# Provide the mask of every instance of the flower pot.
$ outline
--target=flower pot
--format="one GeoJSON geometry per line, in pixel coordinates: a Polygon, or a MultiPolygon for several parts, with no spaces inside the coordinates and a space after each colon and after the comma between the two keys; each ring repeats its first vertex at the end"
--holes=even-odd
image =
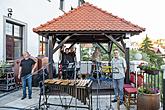
{"type": "Polygon", "coordinates": [[[138,94],[137,99],[137,110],[159,110],[160,106],[160,93],[156,93],[158,94],[138,94]]]}
{"type": "Polygon", "coordinates": [[[145,73],[154,75],[159,74],[159,70],[145,70],[145,73]]]}

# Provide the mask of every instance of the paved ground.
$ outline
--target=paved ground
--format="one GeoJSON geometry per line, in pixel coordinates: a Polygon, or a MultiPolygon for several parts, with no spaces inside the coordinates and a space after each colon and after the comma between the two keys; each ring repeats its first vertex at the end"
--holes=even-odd
{"type": "MultiPolygon", "coordinates": [[[[39,88],[35,87],[33,87],[33,92],[32,99],[29,99],[27,98],[23,100],[21,100],[22,94],[22,90],[20,89],[14,91],[8,92],[6,92],[0,93],[0,110],[38,110],[39,96],[39,88]]],[[[97,96],[95,95],[92,96],[93,104],[93,110],[111,110],[110,107],[110,95],[109,95],[101,94],[103,95],[99,95],[98,98],[100,100],[97,100],[97,96]]],[[[50,96],[48,102],[51,103],[61,104],[59,96],[50,96]]],[[[61,96],[61,97],[63,104],[64,105],[69,103],[71,98],[70,96],[61,96]]],[[[65,109],[59,106],[49,106],[48,110],[65,110],[65,109]]],[[[114,108],[114,110],[117,110],[117,106],[116,103],[112,103],[112,108],[114,108]]],[[[70,108],[66,110],[84,110],[84,108],[74,109],[76,108],[70,108]]],[[[126,110],[125,106],[123,105],[121,105],[120,108],[120,110],[126,110]]],[[[76,102],[74,98],[73,99],[71,105],[75,105],[76,102]]],[[[77,101],[77,105],[85,106],[80,102],[80,101],[77,101]]],[[[132,110],[136,110],[136,106],[132,106],[131,109],[132,110]]],[[[42,106],[43,109],[41,110],[45,110],[46,109],[45,106],[42,106]]],[[[162,108],[161,110],[163,110],[162,108]]],[[[113,99],[113,96],[112,97],[113,99]]]]}
{"type": "MultiPolygon", "coordinates": [[[[39,96],[39,88],[35,87],[34,89],[33,87],[33,92],[32,99],[29,99],[27,98],[23,100],[21,100],[22,95],[22,91],[21,89],[9,92],[1,93],[0,96],[0,110],[8,110],[29,109],[33,110],[34,108],[38,108],[39,96]]],[[[108,110],[108,109],[110,106],[110,101],[109,103],[110,97],[110,95],[102,95],[98,96],[98,100],[99,99],[97,102],[97,96],[95,95],[92,97],[93,101],[93,109],[96,110],[98,107],[99,109],[100,110],[108,110]]],[[[61,104],[59,97],[60,96],[50,96],[49,98],[49,102],[52,103],[61,104]]],[[[70,96],[62,96],[61,98],[63,102],[64,105],[69,103],[71,98],[70,96]]],[[[59,106],[51,106],[50,105],[49,110],[63,110],[65,109],[59,106]]],[[[80,102],[80,101],[77,101],[77,105],[85,106],[80,102]]],[[[114,103],[112,105],[113,109],[116,110],[116,104],[114,103]]],[[[75,105],[75,99],[73,98],[71,105],[75,105]]],[[[123,110],[125,109],[124,105],[122,105],[120,106],[121,110],[123,110]]],[[[76,110],[84,110],[84,108],[80,108],[76,110]]],[[[71,108],[68,110],[75,110],[75,108],[71,108]]],[[[41,107],[44,108],[44,106],[41,107]]],[[[133,110],[135,109],[134,107],[133,110]]]]}

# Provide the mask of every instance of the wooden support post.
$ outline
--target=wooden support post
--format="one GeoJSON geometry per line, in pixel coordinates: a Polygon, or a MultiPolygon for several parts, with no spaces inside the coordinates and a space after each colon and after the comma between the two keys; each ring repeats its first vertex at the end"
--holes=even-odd
{"type": "Polygon", "coordinates": [[[121,42],[121,43],[124,49],[126,49],[126,46],[123,40],[123,36],[122,35],[121,42]]]}
{"type": "Polygon", "coordinates": [[[53,38],[52,42],[53,48],[54,48],[56,41],[56,36],[54,34],[53,36],[52,40],[53,38]]]}
{"type": "Polygon", "coordinates": [[[108,46],[108,51],[109,57],[109,61],[111,61],[111,54],[113,43],[112,41],[109,41],[108,46]]]}
{"type": "Polygon", "coordinates": [[[125,55],[126,62],[127,66],[127,69],[125,77],[127,77],[125,79],[125,83],[129,83],[129,79],[130,75],[129,76],[130,70],[130,62],[129,57],[130,57],[129,53],[130,41],[129,39],[131,35],[130,33],[126,33],[126,37],[128,40],[125,44],[123,41],[123,44],[126,50],[125,55]]]}
{"type": "Polygon", "coordinates": [[[48,56],[49,66],[48,64],[49,70],[49,78],[52,79],[53,77],[53,44],[52,40],[53,40],[52,36],[48,36],[49,40],[48,38],[48,56]]]}
{"type": "Polygon", "coordinates": [[[125,82],[126,84],[129,83],[129,75],[130,67],[129,54],[129,48],[126,48],[125,59],[126,59],[127,69],[125,77],[125,82]]]}

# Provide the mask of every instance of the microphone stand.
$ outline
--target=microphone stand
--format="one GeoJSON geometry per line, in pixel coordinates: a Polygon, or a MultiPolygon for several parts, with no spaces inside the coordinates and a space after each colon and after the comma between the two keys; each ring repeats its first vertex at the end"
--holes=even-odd
{"type": "Polygon", "coordinates": [[[100,85],[99,72],[99,67],[98,63],[100,62],[96,62],[96,68],[97,80],[97,106],[96,110],[100,110],[99,107],[99,93],[100,85]]]}

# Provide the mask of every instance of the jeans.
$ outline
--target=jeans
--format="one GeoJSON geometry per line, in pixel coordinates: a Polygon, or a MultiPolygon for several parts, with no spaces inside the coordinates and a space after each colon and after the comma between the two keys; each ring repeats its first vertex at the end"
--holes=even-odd
{"type": "Polygon", "coordinates": [[[24,97],[26,97],[26,82],[27,80],[28,88],[28,96],[31,97],[32,93],[32,76],[33,75],[29,74],[25,76],[24,76],[21,78],[22,82],[23,96],[24,97]]]}
{"type": "Polygon", "coordinates": [[[124,82],[124,78],[120,79],[113,79],[113,83],[115,96],[116,101],[118,96],[120,97],[120,101],[123,102],[123,97],[124,93],[123,90],[124,82]]]}

